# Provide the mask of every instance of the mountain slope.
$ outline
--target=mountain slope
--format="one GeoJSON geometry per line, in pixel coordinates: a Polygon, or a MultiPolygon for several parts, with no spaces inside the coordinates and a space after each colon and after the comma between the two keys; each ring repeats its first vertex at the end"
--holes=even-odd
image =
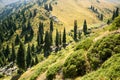
{"type": "Polygon", "coordinates": [[[58,17],[58,19],[64,23],[66,27],[67,26],[68,26],[70,30],[72,25],[73,27],[73,24],[74,20],[78,20],[79,27],[83,25],[83,23],[82,25],[84,19],[86,19],[88,22],[88,24],[92,24],[99,23],[99,19],[96,17],[94,16],[98,16],[96,14],[89,9],[87,9],[91,7],[92,4],[100,13],[101,13],[106,17],[104,18],[109,18],[107,17],[111,16],[112,11],[114,8],[115,4],[113,3],[102,0],[100,0],[100,3],[96,2],[96,0],[68,0],[70,1],[66,0],[62,1],[64,0],[56,0],[53,5],[54,6],[53,9],[52,14],[57,17],[58,17]]]}

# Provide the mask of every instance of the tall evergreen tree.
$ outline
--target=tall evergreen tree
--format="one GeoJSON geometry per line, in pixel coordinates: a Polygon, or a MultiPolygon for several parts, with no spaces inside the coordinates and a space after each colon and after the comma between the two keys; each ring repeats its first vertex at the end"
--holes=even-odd
{"type": "Polygon", "coordinates": [[[114,20],[116,15],[115,11],[113,11],[112,20],[114,20]]]}
{"type": "Polygon", "coordinates": [[[66,40],[66,29],[64,27],[63,36],[63,40],[62,43],[63,41],[63,45],[65,48],[66,40]]]}
{"type": "Polygon", "coordinates": [[[61,46],[62,42],[62,38],[61,33],[60,31],[59,38],[59,43],[61,46]]]}
{"type": "Polygon", "coordinates": [[[52,5],[50,3],[49,5],[49,10],[52,11],[53,9],[52,5]]]}
{"type": "Polygon", "coordinates": [[[119,16],[119,8],[117,6],[116,10],[115,14],[116,12],[115,17],[117,17],[119,16]]]}
{"type": "Polygon", "coordinates": [[[35,47],[33,43],[31,49],[32,55],[35,51],[35,47]]]}
{"type": "Polygon", "coordinates": [[[45,39],[44,52],[44,56],[47,57],[50,55],[50,39],[48,31],[46,31],[45,35],[45,39]]]}
{"type": "Polygon", "coordinates": [[[18,45],[20,43],[20,39],[18,34],[17,33],[15,40],[15,45],[18,45]]]}
{"type": "Polygon", "coordinates": [[[50,42],[51,47],[53,43],[52,32],[49,33],[50,41],[50,42]]]}
{"type": "Polygon", "coordinates": [[[11,58],[12,62],[15,62],[16,58],[15,47],[13,42],[12,44],[12,53],[11,58]]]}
{"type": "Polygon", "coordinates": [[[25,52],[25,48],[22,42],[21,42],[18,50],[17,57],[17,65],[19,69],[25,70],[26,69],[26,65],[25,52]]]}
{"type": "Polygon", "coordinates": [[[57,28],[56,31],[56,37],[55,44],[58,48],[59,44],[59,34],[57,28]]]}
{"type": "Polygon", "coordinates": [[[102,22],[103,20],[103,14],[101,14],[100,19],[102,22]]]}
{"type": "Polygon", "coordinates": [[[83,29],[84,35],[88,34],[87,33],[87,24],[86,20],[84,20],[83,29]]]}
{"type": "Polygon", "coordinates": [[[50,20],[50,32],[53,32],[53,22],[54,21],[50,20]]]}
{"type": "Polygon", "coordinates": [[[31,62],[32,59],[31,50],[31,48],[29,44],[28,44],[27,54],[26,58],[26,62],[27,68],[31,67],[32,60],[31,62]]]}
{"type": "Polygon", "coordinates": [[[77,21],[75,19],[74,24],[74,40],[77,40],[77,21]]]}
{"type": "Polygon", "coordinates": [[[39,63],[38,57],[36,55],[35,58],[35,65],[39,63]]]}
{"type": "Polygon", "coordinates": [[[6,59],[9,58],[10,53],[10,49],[8,45],[7,44],[5,51],[5,53],[4,54],[6,59]]]}

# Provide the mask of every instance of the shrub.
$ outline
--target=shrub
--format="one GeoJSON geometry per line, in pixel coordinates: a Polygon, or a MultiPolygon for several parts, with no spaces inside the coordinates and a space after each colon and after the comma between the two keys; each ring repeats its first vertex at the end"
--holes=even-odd
{"type": "Polygon", "coordinates": [[[81,49],[88,50],[89,49],[93,42],[93,40],[88,38],[89,39],[86,39],[78,44],[76,48],[74,49],[77,50],[81,49]]]}
{"type": "Polygon", "coordinates": [[[93,46],[88,52],[87,54],[88,58],[88,59],[93,70],[96,70],[99,66],[100,68],[101,64],[113,55],[120,52],[120,34],[113,34],[100,40],[96,42],[93,46]]]}
{"type": "Polygon", "coordinates": [[[112,25],[111,25],[109,30],[111,31],[112,30],[118,30],[116,29],[120,28],[120,16],[119,16],[113,21],[112,25]]]}
{"type": "Polygon", "coordinates": [[[46,77],[47,77],[47,80],[53,80],[54,77],[55,79],[55,76],[61,68],[62,66],[62,64],[58,63],[56,64],[55,64],[48,69],[46,77]]]}
{"type": "Polygon", "coordinates": [[[86,63],[83,53],[85,53],[81,50],[80,52],[80,50],[74,53],[70,56],[68,57],[64,64],[63,70],[63,74],[65,78],[73,78],[80,75],[82,76],[82,75],[86,74],[86,63]]]}

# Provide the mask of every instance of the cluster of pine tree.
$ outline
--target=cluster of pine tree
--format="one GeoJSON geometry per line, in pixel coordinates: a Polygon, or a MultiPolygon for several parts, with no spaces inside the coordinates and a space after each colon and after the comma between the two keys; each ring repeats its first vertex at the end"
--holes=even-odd
{"type": "Polygon", "coordinates": [[[115,18],[119,16],[119,8],[117,6],[116,10],[113,11],[113,15],[112,15],[111,19],[108,19],[107,24],[109,25],[115,18]]]}
{"type": "MultiPolygon", "coordinates": [[[[81,30],[76,29],[78,28],[77,21],[76,19],[74,22],[74,35],[73,39],[76,41],[79,39],[81,39],[81,34],[82,34],[81,30]]],[[[83,27],[83,31],[84,35],[87,35],[88,33],[87,28],[87,24],[86,20],[84,20],[83,27]]]]}
{"type": "Polygon", "coordinates": [[[104,15],[99,13],[98,10],[99,9],[96,9],[92,4],[90,8],[90,9],[97,14],[98,14],[98,17],[102,22],[103,20],[104,15]]]}
{"type": "Polygon", "coordinates": [[[44,25],[41,21],[41,23],[39,23],[39,27],[37,37],[37,43],[38,43],[37,47],[37,51],[41,51],[43,48],[44,54],[44,56],[47,57],[49,56],[51,51],[53,51],[53,47],[57,48],[54,50],[56,51],[60,50],[61,46],[62,48],[62,43],[64,48],[66,44],[66,32],[64,27],[63,35],[63,39],[62,40],[61,32],[58,32],[58,30],[56,30],[56,37],[54,41],[56,42],[54,42],[53,41],[53,36],[52,36],[54,29],[54,25],[52,24],[54,24],[52,20],[50,20],[50,24],[49,31],[45,31],[44,33],[44,25]],[[55,46],[54,44],[52,43],[55,43],[55,46]]]}

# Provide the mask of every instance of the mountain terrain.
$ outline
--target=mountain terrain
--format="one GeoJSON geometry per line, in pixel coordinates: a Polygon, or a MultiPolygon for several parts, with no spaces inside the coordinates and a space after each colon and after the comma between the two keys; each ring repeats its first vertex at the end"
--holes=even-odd
{"type": "Polygon", "coordinates": [[[120,1],[118,0],[30,0],[24,1],[26,0],[11,0],[13,1],[7,0],[0,0],[0,8],[1,6],[0,13],[0,80],[119,80],[120,78],[120,69],[119,71],[120,63],[120,13],[119,9],[120,1]]]}

